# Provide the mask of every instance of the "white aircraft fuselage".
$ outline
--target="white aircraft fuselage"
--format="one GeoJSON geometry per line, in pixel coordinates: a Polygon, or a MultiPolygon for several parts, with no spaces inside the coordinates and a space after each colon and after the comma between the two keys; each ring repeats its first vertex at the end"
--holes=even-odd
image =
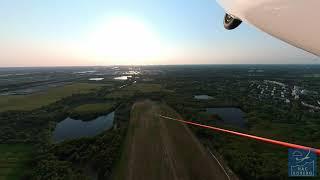
{"type": "Polygon", "coordinates": [[[225,12],[243,21],[253,25],[259,29],[290,44],[314,54],[320,57],[320,0],[216,0],[225,8],[225,12]]]}

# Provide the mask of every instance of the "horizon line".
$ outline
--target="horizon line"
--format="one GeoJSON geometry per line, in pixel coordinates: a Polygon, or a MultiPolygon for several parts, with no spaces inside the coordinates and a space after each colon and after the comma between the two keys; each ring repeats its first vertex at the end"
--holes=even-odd
{"type": "Polygon", "coordinates": [[[305,63],[307,64],[295,63],[297,64],[292,63],[284,64],[286,63],[280,64],[281,63],[273,64],[248,64],[244,63],[244,64],[239,63],[237,64],[153,64],[135,65],[94,65],[64,65],[46,66],[8,66],[0,67],[0,69],[11,68],[67,68],[86,67],[113,67],[117,66],[121,67],[130,66],[206,66],[204,65],[212,66],[214,65],[219,66],[223,65],[224,66],[230,66],[234,65],[238,66],[245,65],[253,65],[257,66],[276,65],[282,66],[283,65],[320,65],[320,63],[305,63]]]}

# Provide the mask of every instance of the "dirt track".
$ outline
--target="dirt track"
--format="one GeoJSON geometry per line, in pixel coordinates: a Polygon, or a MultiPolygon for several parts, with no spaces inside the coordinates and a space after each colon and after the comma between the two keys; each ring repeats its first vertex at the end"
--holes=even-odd
{"type": "Polygon", "coordinates": [[[211,157],[202,145],[197,140],[186,126],[177,122],[167,120],[160,118],[157,114],[167,115],[173,117],[180,117],[171,108],[163,104],[146,100],[135,103],[131,112],[131,118],[124,152],[122,155],[121,160],[116,169],[115,179],[140,180],[169,180],[173,179],[180,180],[196,180],[227,179],[225,174],[211,157]]]}

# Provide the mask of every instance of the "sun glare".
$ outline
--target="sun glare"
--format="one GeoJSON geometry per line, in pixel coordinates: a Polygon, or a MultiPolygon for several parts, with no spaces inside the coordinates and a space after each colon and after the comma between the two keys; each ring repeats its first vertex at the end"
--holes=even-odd
{"type": "Polygon", "coordinates": [[[102,61],[108,61],[107,63],[111,62],[117,64],[152,64],[154,60],[161,56],[162,50],[162,46],[159,37],[144,23],[134,19],[126,17],[116,17],[110,19],[104,24],[99,26],[90,34],[89,43],[88,43],[91,54],[102,61]]]}

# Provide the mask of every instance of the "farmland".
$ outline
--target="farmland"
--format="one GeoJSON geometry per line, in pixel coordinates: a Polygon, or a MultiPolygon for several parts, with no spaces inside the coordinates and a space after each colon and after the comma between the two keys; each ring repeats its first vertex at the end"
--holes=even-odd
{"type": "Polygon", "coordinates": [[[0,111],[17,110],[32,110],[55,102],[61,99],[72,95],[75,94],[87,93],[97,89],[103,86],[103,84],[99,84],[79,83],[74,83],[76,84],[67,85],[62,87],[54,88],[51,89],[45,92],[31,94],[29,95],[18,95],[0,96],[0,111]]]}

